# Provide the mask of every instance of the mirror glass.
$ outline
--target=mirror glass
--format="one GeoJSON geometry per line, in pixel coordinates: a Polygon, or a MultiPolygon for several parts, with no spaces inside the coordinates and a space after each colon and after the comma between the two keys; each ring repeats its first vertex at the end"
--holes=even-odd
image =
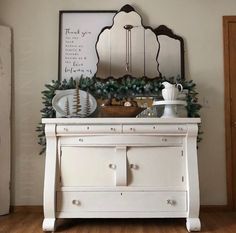
{"type": "Polygon", "coordinates": [[[158,57],[159,67],[160,73],[161,71],[162,76],[169,77],[181,76],[180,61],[180,42],[169,37],[164,35],[157,36],[160,43],[160,49],[158,57]]]}
{"type": "Polygon", "coordinates": [[[144,77],[153,78],[161,76],[158,70],[159,63],[158,65],[157,59],[159,50],[159,43],[156,35],[152,28],[143,26],[141,16],[134,11],[134,9],[130,6],[125,5],[114,17],[114,22],[112,27],[104,29],[100,34],[96,45],[98,56],[97,72],[96,76],[100,78],[109,78],[107,77],[119,78],[125,75],[130,75],[134,77],[144,77]]]}
{"type": "Polygon", "coordinates": [[[183,79],[185,79],[184,64],[184,43],[183,38],[173,33],[171,29],[164,25],[160,25],[159,27],[154,30],[160,44],[160,48],[158,56],[159,70],[161,74],[161,76],[168,77],[175,77],[179,76],[183,79]]]}

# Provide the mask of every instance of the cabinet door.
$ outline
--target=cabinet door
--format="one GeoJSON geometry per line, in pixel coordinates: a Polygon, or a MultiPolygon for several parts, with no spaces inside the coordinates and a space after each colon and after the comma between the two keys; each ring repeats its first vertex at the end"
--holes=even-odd
{"type": "Polygon", "coordinates": [[[180,188],[180,189],[185,187],[185,172],[186,174],[185,156],[182,150],[182,147],[131,147],[127,149],[128,169],[128,185],[133,186],[145,186],[156,187],[166,189],[175,189],[180,188]]]}
{"type": "Polygon", "coordinates": [[[61,173],[61,185],[64,186],[110,186],[115,185],[115,169],[114,165],[115,153],[115,148],[109,147],[61,147],[60,169],[61,173]]]}

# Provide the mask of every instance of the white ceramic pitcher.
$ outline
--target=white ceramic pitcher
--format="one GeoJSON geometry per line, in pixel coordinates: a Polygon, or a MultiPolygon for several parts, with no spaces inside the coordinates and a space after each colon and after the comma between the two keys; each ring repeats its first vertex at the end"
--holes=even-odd
{"type": "Polygon", "coordinates": [[[162,90],[162,95],[165,101],[166,100],[176,100],[180,92],[181,93],[183,90],[183,86],[180,84],[172,84],[168,82],[164,82],[161,84],[163,84],[165,88],[163,89],[162,90]]]}

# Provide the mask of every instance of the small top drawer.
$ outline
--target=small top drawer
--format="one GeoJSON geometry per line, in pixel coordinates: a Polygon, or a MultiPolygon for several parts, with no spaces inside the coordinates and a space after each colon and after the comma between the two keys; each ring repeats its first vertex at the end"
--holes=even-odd
{"type": "Polygon", "coordinates": [[[157,128],[157,132],[159,133],[170,134],[168,133],[175,134],[175,133],[180,134],[187,133],[187,126],[183,124],[177,124],[179,125],[172,124],[166,125],[162,124],[164,125],[158,125],[157,128]]]}
{"type": "Polygon", "coordinates": [[[187,132],[187,126],[185,125],[171,125],[173,124],[163,125],[148,124],[144,125],[123,125],[123,133],[147,133],[166,134],[183,134],[187,132]]]}
{"type": "Polygon", "coordinates": [[[78,134],[83,133],[81,134],[102,133],[120,133],[122,132],[122,128],[121,125],[68,125],[58,125],[56,129],[57,134],[78,134]]]}
{"type": "Polygon", "coordinates": [[[157,131],[157,125],[123,125],[123,133],[156,133],[157,131]]]}

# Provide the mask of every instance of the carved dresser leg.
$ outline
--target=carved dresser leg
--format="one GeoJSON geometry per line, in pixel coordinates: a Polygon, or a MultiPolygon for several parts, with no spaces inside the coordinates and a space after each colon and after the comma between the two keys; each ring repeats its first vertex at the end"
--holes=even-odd
{"type": "Polygon", "coordinates": [[[43,231],[53,231],[51,232],[55,231],[56,227],[56,219],[54,218],[45,218],[43,221],[43,227],[42,225],[43,231]]]}
{"type": "Polygon", "coordinates": [[[201,230],[201,226],[200,219],[198,218],[187,218],[186,223],[187,230],[190,232],[193,231],[199,231],[201,230]]]}

